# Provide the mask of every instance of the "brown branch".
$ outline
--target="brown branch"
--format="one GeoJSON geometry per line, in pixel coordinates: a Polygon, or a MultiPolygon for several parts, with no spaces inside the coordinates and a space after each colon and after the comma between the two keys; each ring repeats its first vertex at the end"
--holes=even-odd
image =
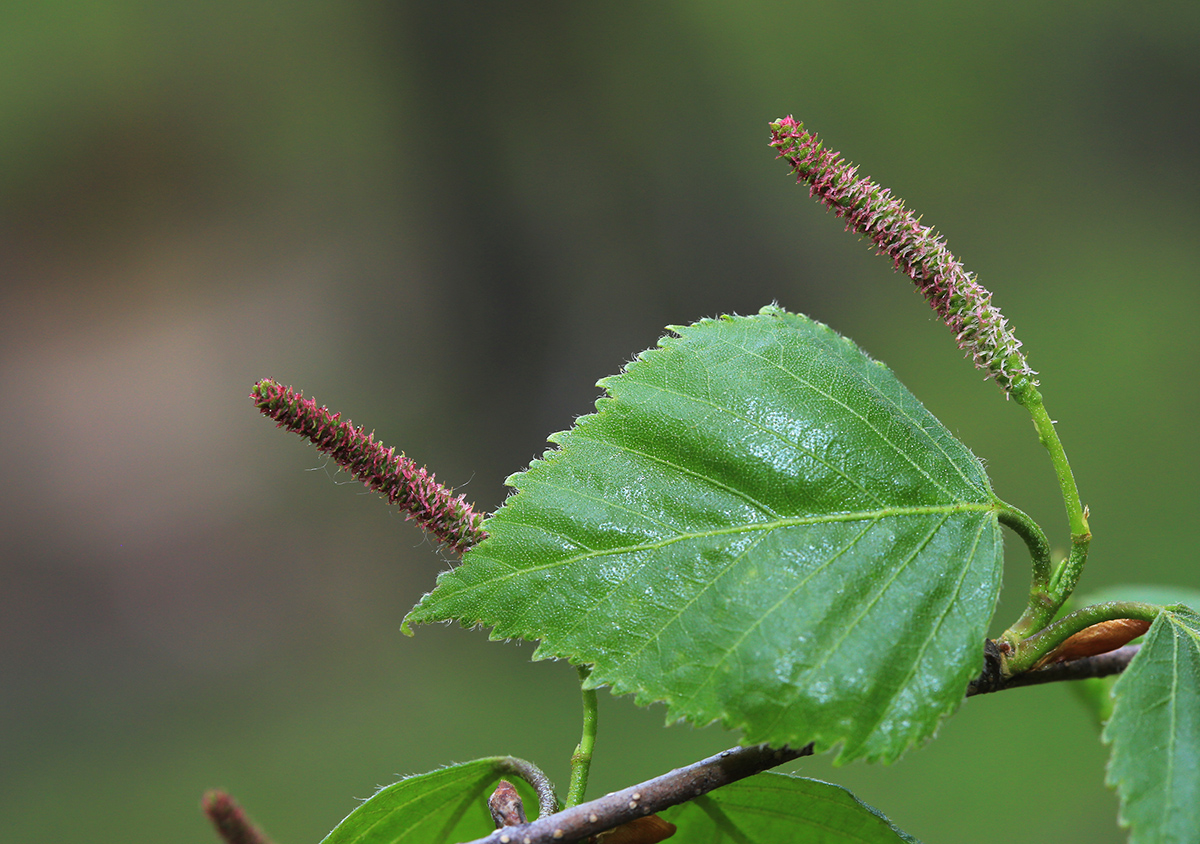
{"type": "MultiPolygon", "coordinates": [[[[557,813],[546,812],[554,796],[549,786],[538,789],[542,799],[542,815],[533,822],[505,827],[468,844],[569,844],[686,802],[718,788],[813,753],[812,743],[797,750],[784,748],[775,751],[765,745],[737,747],[631,787],[557,813]]],[[[1141,646],[1126,646],[1112,652],[1060,663],[1005,679],[1001,673],[1001,654],[995,641],[986,642],[984,671],[966,688],[967,697],[1031,685],[1108,676],[1123,672],[1141,646]]],[[[204,808],[226,844],[270,844],[267,838],[251,824],[237,804],[225,792],[213,791],[205,796],[204,808]]],[[[510,771],[530,780],[529,772],[515,765],[510,771]]]]}
{"type": "Polygon", "coordinates": [[[469,844],[565,844],[575,842],[633,820],[688,801],[723,786],[812,753],[813,748],[811,744],[797,750],[786,748],[774,750],[764,745],[734,748],[645,782],[523,825],[505,827],[469,844]]]}
{"type": "MultiPolygon", "coordinates": [[[[646,816],[688,801],[722,786],[770,769],[791,760],[813,754],[813,744],[797,750],[786,748],[774,751],[765,745],[737,747],[642,783],[523,825],[506,827],[467,844],[567,844],[613,828],[636,818],[646,816]]],[[[1139,646],[1127,646],[1111,652],[1053,665],[1008,678],[1001,676],[1000,652],[995,642],[989,640],[985,649],[985,666],[981,675],[970,683],[966,692],[967,697],[1031,685],[1108,676],[1121,673],[1139,650],[1139,646]]]]}
{"type": "Polygon", "coordinates": [[[991,693],[1007,689],[1056,682],[1078,680],[1109,676],[1122,673],[1140,649],[1140,645],[1128,645],[1109,652],[1069,661],[1056,663],[1034,671],[1030,671],[1007,678],[1001,676],[998,666],[998,657],[993,655],[994,645],[989,641],[990,648],[985,651],[985,671],[968,686],[967,696],[991,693]]]}

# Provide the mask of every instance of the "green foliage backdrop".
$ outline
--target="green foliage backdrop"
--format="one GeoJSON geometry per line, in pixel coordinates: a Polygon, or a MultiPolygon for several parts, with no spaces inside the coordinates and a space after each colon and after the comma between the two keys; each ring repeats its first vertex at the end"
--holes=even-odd
{"type": "MultiPolygon", "coordinates": [[[[1096,534],[1083,591],[1132,580],[1194,587],[1197,394],[1186,377],[1198,350],[1196,93],[1200,90],[1200,9],[1189,5],[906,4],[440,4],[50,2],[0,10],[0,404],[3,408],[0,577],[0,840],[211,842],[197,805],[205,787],[228,786],[281,844],[315,842],[378,785],[450,762],[508,752],[540,761],[559,782],[578,733],[574,671],[454,628],[401,637],[399,621],[442,567],[411,525],[325,477],[314,454],[263,424],[243,396],[257,377],[276,376],[347,412],[491,510],[503,500],[502,479],[542,452],[546,435],[592,409],[597,382],[657,340],[664,326],[778,302],[827,323],[882,361],[987,465],[996,494],[1024,508],[1061,542],[1058,493],[1024,415],[979,379],[916,294],[797,190],[766,146],[768,120],[793,112],[920,211],[992,290],[1042,368],[1096,534]],[[490,689],[521,682],[526,699],[498,699],[490,689]]],[[[845,785],[925,842],[1011,840],[994,816],[998,784],[1034,769],[1045,779],[1025,824],[1048,840],[1122,841],[1094,727],[1066,689],[1039,687],[969,702],[930,745],[890,768],[801,760],[798,771],[845,785]]],[[[681,765],[731,743],[718,729],[658,728],[664,713],[603,696],[596,793],[681,765]]],[[[1006,577],[999,619],[1013,618],[1028,586],[1024,563],[1006,577]]]]}

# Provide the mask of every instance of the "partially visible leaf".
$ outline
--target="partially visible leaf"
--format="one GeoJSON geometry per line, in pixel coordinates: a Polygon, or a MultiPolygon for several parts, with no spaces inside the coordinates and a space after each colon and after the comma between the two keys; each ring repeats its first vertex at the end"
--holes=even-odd
{"type": "MultiPolygon", "coordinates": [[[[1060,617],[1081,607],[1111,601],[1135,601],[1165,606],[1183,604],[1193,607],[1200,607],[1200,591],[1178,587],[1157,585],[1136,584],[1109,587],[1086,595],[1080,599],[1072,598],[1059,614],[1060,617]]],[[[1112,689],[1118,676],[1091,678],[1068,684],[1096,719],[1096,723],[1102,727],[1112,715],[1112,689]]],[[[1141,642],[1140,637],[1132,643],[1141,642]]]]}
{"type": "Polygon", "coordinates": [[[1197,842],[1200,832],[1200,615],[1186,608],[1161,613],[1146,635],[1142,648],[1113,688],[1114,708],[1103,735],[1112,748],[1107,781],[1118,790],[1121,801],[1121,823],[1131,829],[1131,842],[1197,842]]]}
{"type": "Polygon", "coordinates": [[[917,841],[898,829],[880,812],[864,803],[842,787],[812,779],[766,772],[718,789],[692,801],[660,813],[663,818],[676,824],[678,830],[671,844],[702,842],[714,844],[831,844],[835,842],[854,842],[858,844],[892,844],[917,841]]]}
{"type": "Polygon", "coordinates": [[[501,777],[511,780],[521,793],[531,820],[536,813],[537,801],[528,785],[511,775],[507,775],[506,756],[481,759],[410,777],[382,789],[357,808],[323,839],[322,844],[450,844],[485,836],[495,828],[487,806],[487,798],[501,777]]]}
{"type": "Polygon", "coordinates": [[[594,667],[588,683],[635,695],[639,704],[665,700],[670,718],[742,729],[744,743],[816,744],[818,751],[842,744],[839,761],[860,757],[890,761],[932,732],[961,703],[967,683],[980,671],[983,641],[998,591],[1002,554],[995,500],[980,462],[942,426],[888,370],[825,325],[771,306],[754,317],[726,317],[680,328],[601,385],[609,392],[572,430],[550,438],[560,446],[508,481],[519,490],[485,525],[489,535],[411,611],[404,625],[451,619],[493,627],[491,637],[541,640],[536,657],[563,657],[594,667]]]}

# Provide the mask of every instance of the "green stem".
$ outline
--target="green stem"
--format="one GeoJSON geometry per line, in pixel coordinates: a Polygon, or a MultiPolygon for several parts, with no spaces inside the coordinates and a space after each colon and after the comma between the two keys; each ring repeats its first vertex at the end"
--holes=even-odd
{"type": "Polygon", "coordinates": [[[1039,525],[1022,511],[1004,502],[997,501],[1001,507],[997,514],[998,520],[1019,535],[1027,546],[1031,555],[1033,566],[1028,607],[1022,617],[1004,634],[1003,639],[1014,645],[1044,627],[1052,620],[1057,608],[1050,593],[1052,574],[1051,550],[1049,542],[1039,525]]]}
{"type": "Polygon", "coordinates": [[[1052,421],[1044,406],[1042,396],[1031,381],[1026,381],[1012,391],[1014,398],[1030,412],[1040,441],[1050,455],[1058,479],[1066,509],[1072,537],[1090,535],[1087,519],[1069,463],[1052,421]]]}
{"type": "Polygon", "coordinates": [[[1051,551],[1048,539],[1038,524],[1022,511],[1004,502],[997,502],[1002,506],[997,515],[999,521],[1019,535],[1026,544],[1031,554],[1033,564],[1032,583],[1033,589],[1044,591],[1049,587],[1051,578],[1051,551]]]}
{"type": "Polygon", "coordinates": [[[1050,590],[1060,606],[1074,591],[1086,562],[1091,536],[1087,534],[1082,536],[1072,536],[1072,550],[1065,560],[1059,565],[1052,578],[1050,590]]]}
{"type": "MultiPolygon", "coordinates": [[[[1047,592],[1054,611],[1058,609],[1075,588],[1087,558],[1091,537],[1086,508],[1082,506],[1075,480],[1064,450],[1053,423],[1044,406],[1041,394],[1031,380],[1026,380],[1013,387],[1012,396],[1030,413],[1040,441],[1049,454],[1057,476],[1070,527],[1072,547],[1070,555],[1060,564],[1050,577],[1047,592]]],[[[1031,602],[1027,617],[1044,617],[1044,609],[1031,602]]],[[[1027,620],[1023,617],[1009,632],[1013,632],[1027,620]]]]}
{"type": "MultiPolygon", "coordinates": [[[[598,716],[598,702],[596,690],[592,689],[582,688],[583,706],[583,727],[581,740],[571,758],[571,774],[566,803],[566,809],[581,804],[586,790],[597,730],[598,716]]],[[[590,666],[576,666],[582,684],[590,675],[590,666]]]]}
{"type": "Polygon", "coordinates": [[[1137,619],[1152,622],[1164,608],[1150,603],[1114,601],[1089,606],[1069,614],[1032,636],[1020,642],[1006,662],[1005,673],[1009,675],[1019,674],[1029,670],[1041,659],[1073,635],[1095,624],[1112,619],[1137,619]]]}

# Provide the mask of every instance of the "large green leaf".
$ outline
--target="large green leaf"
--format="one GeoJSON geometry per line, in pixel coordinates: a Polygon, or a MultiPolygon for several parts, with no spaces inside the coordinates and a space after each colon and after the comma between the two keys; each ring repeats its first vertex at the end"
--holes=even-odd
{"type": "Polygon", "coordinates": [[[1200,839],[1200,615],[1186,608],[1161,613],[1147,633],[1141,649],[1113,688],[1114,708],[1103,735],[1112,747],[1107,780],[1120,794],[1122,824],[1130,827],[1132,844],[1144,842],[1195,842],[1200,839]]]}
{"type": "Polygon", "coordinates": [[[659,814],[678,827],[671,844],[780,844],[833,844],[838,841],[858,844],[892,844],[917,841],[898,829],[884,816],[841,787],[816,780],[768,772],[729,785],[659,814]]]}
{"type": "MultiPolygon", "coordinates": [[[[449,844],[483,837],[495,828],[487,806],[487,797],[510,768],[506,756],[481,759],[410,777],[380,790],[351,813],[323,840],[321,844],[449,844]]],[[[506,778],[513,782],[521,793],[526,807],[533,807],[530,819],[536,814],[537,800],[524,782],[508,773],[506,778]]]]}
{"type": "Polygon", "coordinates": [[[885,367],[821,323],[771,307],[752,317],[726,317],[679,328],[602,385],[609,394],[571,430],[550,438],[558,446],[508,482],[519,491],[485,524],[491,537],[466,553],[462,566],[444,574],[404,621],[410,624],[452,619],[492,626],[492,637],[541,640],[536,657],[562,657],[594,666],[589,683],[635,694],[638,704],[666,701],[670,717],[742,729],[746,743],[817,744],[819,751],[844,741],[839,758],[895,758],[960,704],[967,682],[980,671],[983,640],[997,597],[1002,554],[995,500],[982,467],[885,367]]]}

